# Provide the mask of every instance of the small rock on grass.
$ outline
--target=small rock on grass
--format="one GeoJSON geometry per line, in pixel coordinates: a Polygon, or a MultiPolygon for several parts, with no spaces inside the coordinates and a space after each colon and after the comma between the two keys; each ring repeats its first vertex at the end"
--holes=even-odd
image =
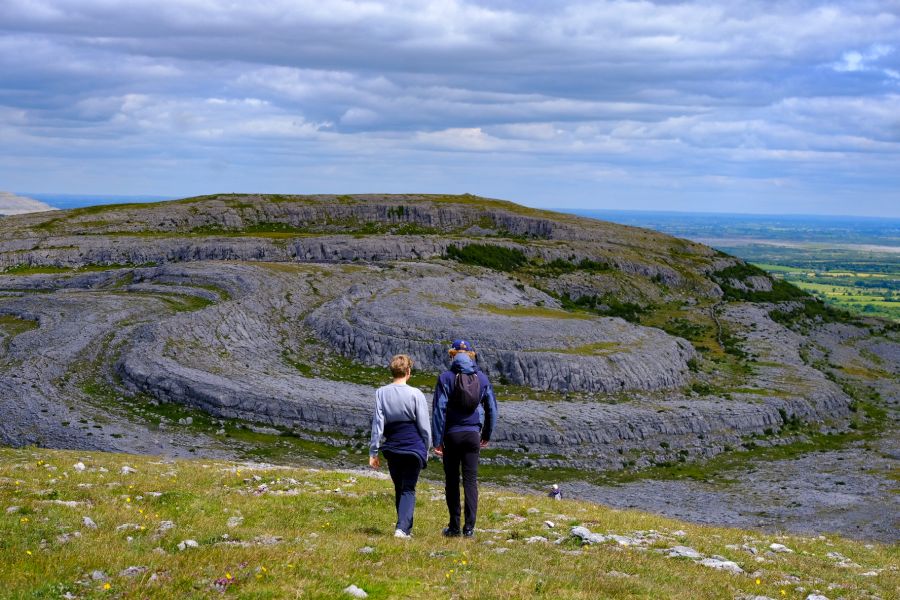
{"type": "Polygon", "coordinates": [[[581,526],[576,526],[571,529],[571,533],[572,535],[581,539],[584,544],[596,544],[605,542],[607,540],[606,536],[594,533],[585,527],[581,526]]]}
{"type": "Polygon", "coordinates": [[[702,556],[699,552],[692,548],[684,546],[675,546],[669,550],[668,557],[684,557],[694,559],[698,559],[702,557],[702,556]]]}
{"type": "Polygon", "coordinates": [[[82,521],[82,526],[88,528],[93,529],[97,529],[98,527],[97,523],[92,520],[89,516],[83,516],[82,521]]]}
{"type": "Polygon", "coordinates": [[[359,551],[360,553],[365,554],[370,554],[375,552],[375,548],[368,546],[363,546],[359,551]]]}
{"type": "Polygon", "coordinates": [[[235,528],[241,525],[244,520],[243,516],[237,515],[238,516],[233,516],[228,519],[226,525],[229,528],[235,528]]]}
{"type": "Polygon", "coordinates": [[[148,570],[146,566],[130,566],[120,572],[119,575],[121,577],[134,577],[140,575],[144,573],[148,570]]]}
{"type": "Polygon", "coordinates": [[[525,540],[526,544],[531,544],[539,542],[544,542],[544,543],[548,542],[548,538],[541,536],[533,536],[526,539],[525,540]]]}
{"type": "Polygon", "coordinates": [[[91,574],[91,579],[95,581],[105,581],[109,578],[103,571],[99,570],[94,570],[91,574]]]}
{"type": "Polygon", "coordinates": [[[137,471],[138,470],[127,465],[123,465],[125,466],[122,466],[120,472],[121,474],[125,474],[136,473],[137,471]]]}
{"type": "Polygon", "coordinates": [[[177,547],[181,552],[189,548],[196,548],[200,546],[197,541],[190,539],[186,539],[188,540],[184,540],[177,545],[177,547]]]}
{"type": "Polygon", "coordinates": [[[78,462],[73,465],[73,469],[77,472],[82,472],[86,470],[86,466],[82,462],[78,462]]]}
{"type": "Polygon", "coordinates": [[[21,510],[21,506],[10,506],[6,508],[6,513],[8,514],[12,514],[17,513],[21,510]]]}
{"type": "Polygon", "coordinates": [[[806,598],[805,600],[829,600],[826,596],[819,594],[809,594],[806,598]]]}
{"type": "Polygon", "coordinates": [[[743,569],[736,563],[732,561],[724,560],[713,558],[707,558],[700,561],[700,564],[709,567],[719,570],[722,570],[737,574],[744,573],[743,569]]]}
{"type": "Polygon", "coordinates": [[[356,598],[367,598],[368,594],[362,589],[353,584],[351,584],[343,590],[345,594],[349,595],[356,598]]]}
{"type": "Polygon", "coordinates": [[[769,547],[773,552],[782,553],[793,553],[793,550],[781,544],[776,543],[772,543],[769,547]]]}

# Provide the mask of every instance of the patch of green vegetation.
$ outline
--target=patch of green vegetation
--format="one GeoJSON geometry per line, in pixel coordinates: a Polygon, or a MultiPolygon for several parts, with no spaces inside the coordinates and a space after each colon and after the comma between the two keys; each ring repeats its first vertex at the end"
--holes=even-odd
{"type": "Polygon", "coordinates": [[[584,259],[577,261],[573,256],[568,260],[558,258],[548,262],[544,262],[536,260],[532,260],[527,270],[529,274],[542,277],[557,277],[562,274],[578,272],[599,273],[609,272],[613,270],[612,266],[606,263],[588,259],[584,259]]]}
{"type": "Polygon", "coordinates": [[[529,261],[521,250],[499,246],[483,244],[468,244],[462,247],[453,245],[447,247],[447,258],[460,262],[506,272],[513,271],[525,265],[529,261]]]}
{"type": "Polygon", "coordinates": [[[685,318],[676,317],[672,319],[667,320],[659,325],[662,329],[671,335],[683,338],[693,342],[709,339],[710,335],[709,327],[700,324],[685,318]]]}
{"type": "Polygon", "coordinates": [[[799,306],[793,307],[779,308],[769,312],[769,316],[775,321],[788,327],[802,326],[807,321],[858,324],[859,320],[853,315],[845,311],[815,299],[808,299],[801,302],[799,306]]]}
{"type": "Polygon", "coordinates": [[[641,315],[650,309],[635,303],[620,300],[612,294],[596,295],[583,295],[573,299],[567,294],[558,297],[565,309],[572,310],[587,310],[603,316],[619,317],[634,323],[639,323],[641,315]]]}
{"type": "MultiPolygon", "coordinates": [[[[347,382],[376,387],[382,386],[391,382],[391,376],[387,365],[380,367],[365,365],[324,348],[318,340],[309,339],[305,345],[293,351],[283,351],[282,356],[285,363],[296,369],[304,377],[316,378],[347,382]]],[[[415,387],[430,389],[434,384],[438,373],[424,372],[414,368],[409,384],[415,387]]]]}
{"type": "Polygon", "coordinates": [[[112,263],[108,264],[90,263],[76,267],[61,267],[23,264],[7,268],[6,270],[0,271],[0,274],[13,275],[54,274],[109,271],[107,270],[129,269],[156,266],[156,263],[145,263],[141,264],[125,263],[112,263]]]}
{"type": "Polygon", "coordinates": [[[777,302],[809,299],[810,294],[782,279],[773,279],[763,270],[749,263],[739,263],[713,273],[712,278],[721,286],[724,300],[759,302],[777,302]],[[771,280],[773,289],[766,291],[762,290],[744,289],[735,286],[733,282],[738,281],[742,282],[751,277],[761,277],[771,280]]]}
{"type": "Polygon", "coordinates": [[[479,304],[479,309],[495,314],[506,316],[524,318],[574,319],[590,319],[591,315],[581,312],[573,312],[562,310],[538,306],[516,306],[506,307],[488,304],[479,304]]]}
{"type": "Polygon", "coordinates": [[[26,319],[10,314],[0,314],[0,329],[4,334],[5,339],[4,341],[7,348],[13,337],[38,328],[39,324],[36,320],[26,319]]]}
{"type": "MultiPolygon", "coordinates": [[[[575,355],[584,356],[604,356],[615,353],[621,349],[620,343],[612,342],[599,342],[567,348],[557,348],[533,350],[535,352],[550,352],[575,355]]],[[[565,314],[571,315],[570,312],[565,314]]]]}

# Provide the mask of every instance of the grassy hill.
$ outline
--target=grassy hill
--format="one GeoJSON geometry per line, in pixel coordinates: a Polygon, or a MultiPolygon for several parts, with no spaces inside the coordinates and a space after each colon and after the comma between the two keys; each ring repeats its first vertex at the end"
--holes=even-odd
{"type": "Polygon", "coordinates": [[[362,471],[329,471],[202,460],[186,461],[81,451],[0,449],[0,594],[5,598],[351,598],[343,589],[355,584],[373,598],[805,598],[816,591],[830,598],[895,598],[900,581],[897,547],[860,543],[833,537],[806,538],[697,526],[639,512],[612,510],[586,503],[518,494],[499,488],[483,489],[476,540],[446,540],[439,535],[446,518],[442,489],[430,481],[420,484],[413,540],[393,540],[393,492],[390,482],[362,471]],[[703,555],[734,561],[744,572],[738,574],[716,569],[689,558],[668,557],[670,547],[687,546],[703,555]],[[569,532],[574,525],[623,537],[585,546],[569,532]],[[771,552],[772,543],[783,544],[793,552],[771,552]],[[178,550],[184,540],[194,540],[198,546],[178,550]]]}

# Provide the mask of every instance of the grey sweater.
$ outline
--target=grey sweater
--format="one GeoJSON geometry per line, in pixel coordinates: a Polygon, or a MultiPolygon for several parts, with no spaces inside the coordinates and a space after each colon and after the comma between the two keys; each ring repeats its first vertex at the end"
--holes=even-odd
{"type": "Polygon", "coordinates": [[[375,410],[373,415],[370,448],[370,456],[377,456],[386,424],[396,422],[414,422],[424,443],[426,451],[430,446],[431,440],[430,415],[425,397],[420,390],[406,384],[395,384],[391,383],[376,390],[375,410]]]}

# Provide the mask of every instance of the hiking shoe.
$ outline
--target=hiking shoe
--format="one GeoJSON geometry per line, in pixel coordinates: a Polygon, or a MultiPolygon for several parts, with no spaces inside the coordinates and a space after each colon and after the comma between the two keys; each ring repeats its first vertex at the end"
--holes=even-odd
{"type": "Polygon", "coordinates": [[[395,530],[394,535],[395,538],[404,539],[410,539],[411,535],[398,528],[398,529],[395,530]]]}
{"type": "Polygon", "coordinates": [[[443,529],[442,534],[445,537],[458,537],[462,534],[459,529],[454,529],[447,527],[443,529]]]}
{"type": "Polygon", "coordinates": [[[464,528],[462,532],[462,535],[467,538],[471,538],[474,537],[474,529],[472,528],[464,528]]]}

